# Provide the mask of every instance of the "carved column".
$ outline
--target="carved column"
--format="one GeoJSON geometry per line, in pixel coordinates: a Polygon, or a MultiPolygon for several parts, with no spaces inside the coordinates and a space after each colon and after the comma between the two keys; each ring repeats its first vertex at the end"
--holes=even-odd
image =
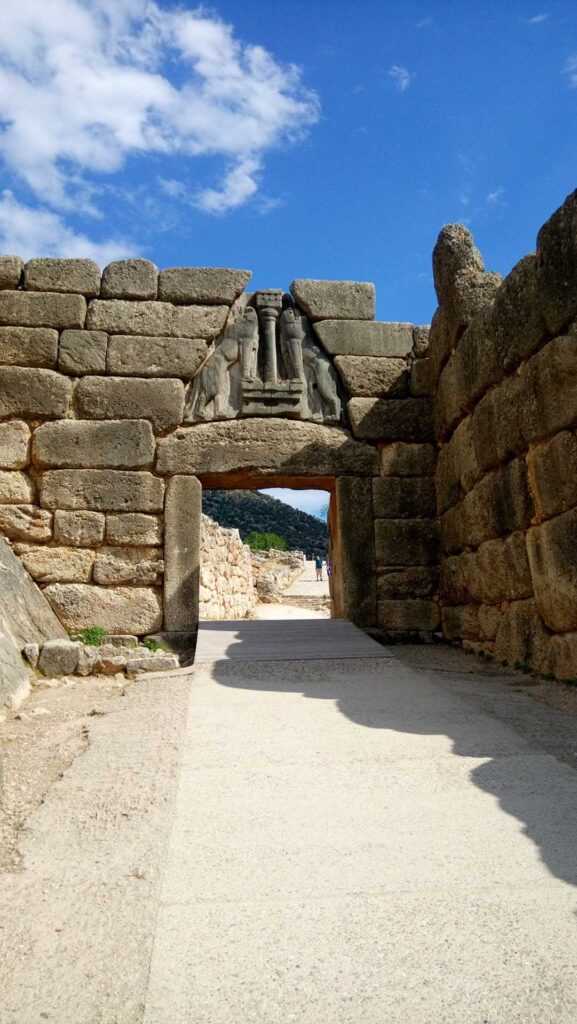
{"type": "Polygon", "coordinates": [[[282,291],[278,290],[258,291],[255,296],[255,304],[258,312],[264,343],[264,382],[268,384],[278,384],[278,368],[276,338],[276,322],[282,308],[282,291]]]}

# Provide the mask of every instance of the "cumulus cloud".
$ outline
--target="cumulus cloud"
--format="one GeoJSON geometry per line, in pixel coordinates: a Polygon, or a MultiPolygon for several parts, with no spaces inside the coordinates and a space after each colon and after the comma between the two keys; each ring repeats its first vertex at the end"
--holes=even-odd
{"type": "Polygon", "coordinates": [[[0,155],[13,181],[23,182],[38,199],[59,212],[73,210],[98,215],[99,182],[123,169],[131,158],[146,156],[221,158],[225,169],[221,183],[198,188],[197,206],[211,212],[224,212],[247,201],[257,190],[264,157],[269,149],[300,138],[319,117],[318,98],[302,86],[299,68],[279,63],[265,48],[238,40],[232,27],[206,8],[185,9],[127,0],[4,0],[0,53],[0,155]]]}
{"type": "Polygon", "coordinates": [[[414,77],[415,76],[404,67],[397,65],[393,65],[389,70],[388,74],[392,79],[398,92],[403,92],[408,89],[414,77]]]}

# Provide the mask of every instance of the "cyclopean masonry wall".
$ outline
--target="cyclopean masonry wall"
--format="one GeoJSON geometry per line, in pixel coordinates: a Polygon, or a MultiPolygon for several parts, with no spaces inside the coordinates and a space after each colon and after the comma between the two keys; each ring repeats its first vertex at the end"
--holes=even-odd
{"type": "Polygon", "coordinates": [[[199,600],[199,616],[201,620],[232,619],[241,619],[247,617],[257,603],[257,592],[254,584],[251,554],[250,548],[242,542],[237,529],[225,529],[206,515],[202,515],[201,522],[200,575],[199,600]]]}
{"type": "Polygon", "coordinates": [[[442,547],[441,586],[444,635],[492,651],[498,660],[518,661],[563,679],[577,677],[577,195],[573,193],[538,233],[536,252],[523,258],[504,281],[487,271],[466,229],[453,225],[442,230],[434,254],[434,274],[439,306],[432,323],[426,373],[437,381],[434,405],[435,427],[438,444],[437,496],[442,547]]]}
{"type": "Polygon", "coordinates": [[[290,297],[275,289],[246,295],[249,272],[206,268],[178,268],[160,271],[146,260],[114,262],[102,272],[88,260],[32,260],[24,266],[17,257],[2,257],[0,267],[0,528],[67,630],[95,625],[140,635],[161,630],[189,631],[198,620],[201,487],[288,485],[330,490],[336,613],[368,628],[384,628],[401,639],[414,630],[429,634],[437,628],[434,457],[426,329],[374,321],[374,287],[364,283],[294,281],[290,297]]]}

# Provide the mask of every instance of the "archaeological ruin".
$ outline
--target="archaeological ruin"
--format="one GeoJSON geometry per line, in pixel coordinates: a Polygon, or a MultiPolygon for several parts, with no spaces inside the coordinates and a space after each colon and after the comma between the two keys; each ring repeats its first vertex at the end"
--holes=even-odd
{"type": "Polygon", "coordinates": [[[374,285],[356,282],[294,280],[289,289],[248,291],[249,271],[179,267],[161,271],[142,258],[112,263],[102,272],[90,260],[0,258],[0,531],[46,599],[63,631],[98,625],[117,633],[194,632],[199,615],[199,561],[202,488],[313,487],[328,491],[334,613],[389,641],[445,638],[565,680],[577,675],[577,201],[575,192],[539,231],[536,252],[524,257],[505,279],[486,270],[469,232],[457,224],[442,229],[432,257],[438,305],[430,327],[375,321],[374,285]]]}

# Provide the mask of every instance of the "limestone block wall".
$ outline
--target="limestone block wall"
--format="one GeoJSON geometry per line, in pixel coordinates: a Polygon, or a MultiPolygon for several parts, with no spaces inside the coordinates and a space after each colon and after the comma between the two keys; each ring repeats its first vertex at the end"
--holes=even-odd
{"type": "Polygon", "coordinates": [[[203,513],[201,524],[199,607],[201,620],[238,619],[247,617],[257,602],[257,593],[254,583],[250,548],[241,541],[238,530],[224,528],[203,513]]]}
{"type": "Polygon", "coordinates": [[[434,254],[434,272],[439,305],[431,327],[428,359],[436,385],[434,416],[439,452],[436,482],[441,541],[441,589],[444,635],[491,651],[499,661],[527,663],[542,672],[553,672],[559,679],[577,677],[577,195],[573,193],[538,233],[536,252],[524,257],[504,280],[487,272],[467,230],[457,225],[442,230],[434,254]]]}
{"type": "Polygon", "coordinates": [[[374,322],[374,286],[356,282],[293,281],[291,292],[337,372],[344,414],[340,424],[254,416],[184,425],[185,393],[231,318],[251,274],[245,271],[208,268],[175,268],[159,271],[149,260],[120,260],[102,271],[89,260],[41,259],[28,262],[9,256],[0,258],[0,528],[67,630],[95,625],[140,635],[164,629],[188,629],[198,593],[198,544],[191,524],[200,514],[197,480],[207,486],[261,486],[298,481],[300,485],[325,486],[335,494],[332,515],[338,549],[337,612],[370,627],[434,629],[438,619],[435,576],[436,546],[431,500],[432,448],[431,390],[426,357],[426,330],[409,325],[374,322]]]}

